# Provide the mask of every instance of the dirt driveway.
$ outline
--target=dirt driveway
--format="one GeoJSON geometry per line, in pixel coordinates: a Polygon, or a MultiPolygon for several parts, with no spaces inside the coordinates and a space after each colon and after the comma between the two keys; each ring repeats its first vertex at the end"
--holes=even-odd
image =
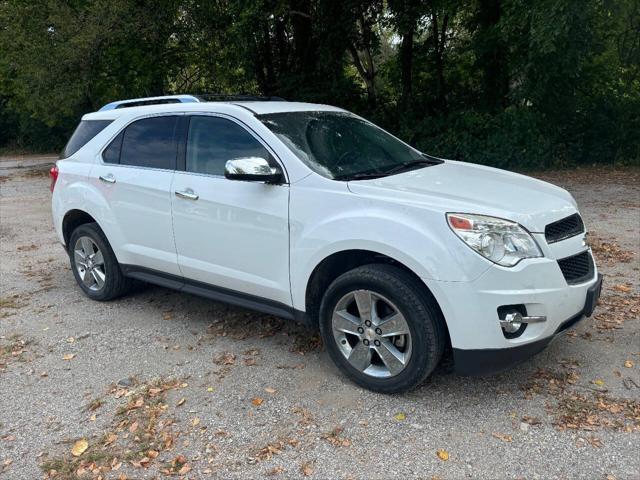
{"type": "Polygon", "coordinates": [[[485,378],[462,378],[441,367],[421,388],[406,395],[383,396],[360,389],[341,376],[324,353],[315,333],[283,320],[155,287],[144,287],[123,299],[108,303],[90,302],[78,289],[51,226],[49,183],[44,167],[3,168],[0,161],[0,478],[31,480],[41,478],[187,478],[423,478],[640,478],[640,170],[585,170],[542,175],[567,188],[576,196],[595,241],[595,252],[607,284],[596,316],[586,320],[535,358],[509,372],[485,378]]]}

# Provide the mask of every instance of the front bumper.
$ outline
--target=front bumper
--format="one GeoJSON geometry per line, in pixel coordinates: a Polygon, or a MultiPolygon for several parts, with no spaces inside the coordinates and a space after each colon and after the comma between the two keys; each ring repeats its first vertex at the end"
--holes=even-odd
{"type": "Polygon", "coordinates": [[[479,375],[495,373],[509,368],[540,352],[559,334],[572,327],[584,318],[592,315],[601,292],[603,278],[601,274],[598,274],[595,282],[588,288],[584,305],[579,312],[560,324],[552,335],[532,342],[509,348],[489,349],[465,349],[453,348],[453,352],[456,372],[463,375],[479,375]]]}

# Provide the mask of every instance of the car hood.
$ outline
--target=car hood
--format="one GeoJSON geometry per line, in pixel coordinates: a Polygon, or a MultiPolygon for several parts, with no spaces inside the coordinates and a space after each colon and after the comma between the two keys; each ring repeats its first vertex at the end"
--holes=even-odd
{"type": "Polygon", "coordinates": [[[377,179],[353,181],[348,182],[349,189],[355,194],[387,199],[391,201],[406,204],[418,204],[427,208],[440,210],[444,213],[449,212],[484,214],[516,221],[532,232],[544,232],[545,225],[577,212],[577,207],[574,199],[566,190],[543,181],[522,175],[494,168],[462,162],[448,160],[441,164],[377,179]]]}

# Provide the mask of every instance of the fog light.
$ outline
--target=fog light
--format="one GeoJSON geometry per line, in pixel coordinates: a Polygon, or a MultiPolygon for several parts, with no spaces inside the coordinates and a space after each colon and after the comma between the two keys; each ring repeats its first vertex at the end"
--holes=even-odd
{"type": "Polygon", "coordinates": [[[506,305],[498,307],[499,324],[506,339],[513,339],[521,336],[529,324],[542,323],[546,322],[546,316],[531,316],[527,314],[526,307],[522,304],[518,305],[506,305]]]}
{"type": "Polygon", "coordinates": [[[507,314],[504,319],[500,321],[500,323],[505,332],[510,333],[514,333],[518,331],[522,327],[523,321],[522,323],[523,317],[519,312],[513,312],[507,314]]]}

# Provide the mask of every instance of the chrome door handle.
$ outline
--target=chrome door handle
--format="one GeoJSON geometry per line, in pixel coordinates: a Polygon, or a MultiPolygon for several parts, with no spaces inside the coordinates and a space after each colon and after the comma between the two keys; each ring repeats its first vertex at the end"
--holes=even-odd
{"type": "Polygon", "coordinates": [[[102,182],[110,183],[112,184],[116,182],[116,180],[112,174],[109,174],[105,176],[99,176],[99,180],[104,181],[102,182]]]}
{"type": "Polygon", "coordinates": [[[188,189],[184,191],[177,191],[176,190],[175,195],[181,198],[192,200],[196,200],[200,197],[193,191],[194,190],[188,189]]]}

